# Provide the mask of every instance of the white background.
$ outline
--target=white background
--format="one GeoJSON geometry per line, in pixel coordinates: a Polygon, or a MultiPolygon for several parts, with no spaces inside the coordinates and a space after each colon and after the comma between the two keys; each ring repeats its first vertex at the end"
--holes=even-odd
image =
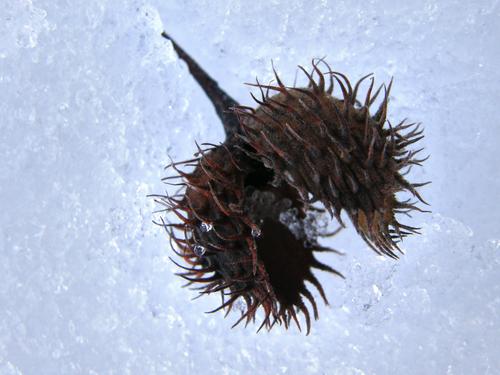
{"type": "Polygon", "coordinates": [[[497,0],[473,1],[207,1],[124,1],[0,0],[0,374],[500,374],[500,221],[499,122],[500,84],[500,6],[497,0]],[[320,321],[314,322],[310,336],[278,327],[271,332],[255,333],[255,327],[229,329],[239,314],[203,314],[220,303],[217,295],[190,301],[197,294],[181,287],[165,234],[151,223],[155,206],[147,194],[165,192],[160,180],[169,155],[178,160],[189,158],[195,150],[194,141],[222,142],[223,131],[213,109],[169,44],[159,36],[164,28],[242,104],[253,105],[245,82],[271,80],[271,58],[285,82],[292,84],[298,64],[308,65],[313,57],[327,56],[328,63],[354,80],[372,71],[380,83],[395,77],[388,118],[394,123],[406,117],[424,124],[426,137],[421,143],[431,156],[422,169],[412,171],[411,181],[434,181],[421,191],[434,212],[406,220],[411,225],[423,226],[423,233],[404,242],[405,255],[398,262],[378,257],[349,229],[325,243],[346,252],[344,257],[326,256],[322,259],[346,275],[346,281],[319,273],[331,302],[330,306],[320,305],[320,321]]]}

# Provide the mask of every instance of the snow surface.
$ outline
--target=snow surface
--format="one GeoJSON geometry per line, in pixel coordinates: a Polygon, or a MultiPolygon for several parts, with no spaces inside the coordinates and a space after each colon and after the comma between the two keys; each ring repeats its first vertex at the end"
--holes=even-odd
{"type": "Polygon", "coordinates": [[[2,0],[0,6],[0,298],[0,374],[500,374],[500,174],[499,170],[500,34],[500,6],[498,0],[463,1],[232,1],[2,0]],[[211,106],[167,41],[159,36],[165,28],[241,103],[252,104],[245,82],[271,79],[271,58],[286,81],[293,82],[297,64],[308,65],[312,57],[327,56],[330,63],[353,80],[373,71],[379,83],[396,77],[389,112],[393,122],[406,117],[426,125],[426,137],[422,143],[431,155],[424,168],[412,172],[413,181],[433,180],[433,184],[421,190],[432,206],[433,214],[419,215],[410,222],[423,227],[423,234],[404,242],[407,254],[397,261],[377,257],[349,229],[326,243],[347,253],[344,257],[332,255],[322,258],[347,276],[346,281],[319,273],[332,305],[320,305],[320,316],[308,337],[294,329],[255,333],[255,327],[229,329],[237,315],[203,314],[218,305],[218,295],[191,301],[195,293],[184,288],[167,256],[171,254],[165,234],[152,224],[154,204],[146,195],[165,191],[160,181],[169,154],[176,159],[188,158],[194,151],[194,140],[217,142],[223,139],[222,128],[211,106]]]}

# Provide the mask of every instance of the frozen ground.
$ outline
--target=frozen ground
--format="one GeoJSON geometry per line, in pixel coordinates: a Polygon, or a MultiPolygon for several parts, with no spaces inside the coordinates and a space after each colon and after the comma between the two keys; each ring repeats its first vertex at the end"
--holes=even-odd
{"type": "Polygon", "coordinates": [[[0,295],[0,374],[383,374],[500,374],[500,174],[499,169],[500,103],[500,6],[498,1],[315,1],[202,1],[2,0],[0,6],[0,295]],[[389,118],[396,120],[405,117],[424,122],[427,131],[423,143],[432,157],[413,179],[434,181],[422,191],[432,205],[433,214],[417,216],[412,223],[423,226],[423,235],[404,242],[407,253],[399,262],[378,258],[347,230],[330,243],[348,254],[342,258],[333,256],[325,259],[347,276],[346,282],[320,274],[332,304],[320,307],[320,319],[307,337],[294,330],[255,334],[253,328],[228,329],[237,316],[204,315],[220,301],[217,296],[191,301],[194,293],[184,289],[167,257],[170,253],[166,236],[151,223],[154,206],[145,195],[164,191],[160,182],[169,152],[176,159],[186,158],[194,151],[194,140],[220,142],[224,133],[211,107],[160,32],[165,27],[241,103],[252,103],[243,82],[270,78],[270,59],[274,60],[284,78],[292,83],[297,64],[308,64],[311,58],[327,55],[330,63],[353,79],[373,71],[380,82],[396,77],[389,118]]]}

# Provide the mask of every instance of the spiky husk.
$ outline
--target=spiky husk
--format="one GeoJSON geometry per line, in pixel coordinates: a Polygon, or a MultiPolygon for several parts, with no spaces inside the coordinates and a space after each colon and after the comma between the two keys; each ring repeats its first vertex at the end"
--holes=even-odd
{"type": "Polygon", "coordinates": [[[179,223],[162,223],[174,244],[173,249],[183,259],[187,266],[174,262],[186,272],[178,274],[188,281],[188,285],[202,283],[200,294],[220,292],[223,298],[222,304],[211,313],[227,307],[226,316],[240,296],[246,303],[246,309],[235,323],[255,321],[256,312],[260,306],[264,312],[264,318],[260,327],[272,328],[275,323],[283,324],[288,328],[292,319],[300,326],[295,310],[303,312],[308,334],[310,329],[310,313],[302,297],[309,301],[316,319],[318,315],[316,303],[311,293],[305,285],[305,280],[315,285],[326,304],[327,300],[322,287],[311,271],[314,267],[341,276],[338,272],[317,260],[313,253],[317,251],[335,251],[320,246],[315,239],[307,238],[302,230],[301,234],[294,233],[280,221],[280,215],[290,209],[295,209],[303,219],[306,209],[296,190],[283,181],[276,181],[274,173],[253,157],[256,151],[233,136],[223,144],[203,150],[198,146],[199,151],[194,159],[184,162],[170,164],[178,173],[173,178],[181,178],[180,185],[185,187],[185,192],[177,196],[158,196],[161,202],[179,218],[179,223]],[[186,173],[180,169],[179,165],[196,167],[192,173],[186,173]]]}
{"type": "Polygon", "coordinates": [[[305,204],[320,201],[342,225],[341,211],[345,210],[362,238],[378,253],[394,257],[399,249],[397,243],[404,237],[412,233],[418,233],[418,228],[403,224],[396,219],[396,214],[401,213],[407,214],[413,210],[423,211],[414,202],[397,200],[396,193],[406,190],[420,201],[425,203],[415,188],[425,184],[412,184],[405,179],[402,171],[425,160],[415,158],[422,149],[412,151],[407,148],[424,137],[418,124],[407,124],[404,120],[394,127],[386,120],[387,109],[392,82],[387,87],[383,85],[373,92],[374,82],[372,78],[363,102],[358,101],[358,91],[361,83],[372,75],[361,78],[353,87],[345,75],[332,71],[323,60],[313,60],[311,74],[301,67],[310,82],[307,88],[286,87],[275,72],[276,85],[252,84],[260,89],[261,98],[252,97],[259,105],[257,109],[239,106],[232,109],[239,117],[243,135],[238,136],[251,147],[257,157],[285,183],[289,184],[297,190],[305,204]],[[371,114],[371,108],[383,88],[384,95],[376,113],[371,114]],[[333,96],[334,85],[338,87],[342,95],[340,99],[333,96]],[[329,69],[325,74],[319,68],[320,62],[329,69]],[[329,79],[329,87],[325,87],[325,78],[329,79]],[[278,93],[269,97],[270,91],[278,93]]]}
{"type": "Polygon", "coordinates": [[[423,160],[415,157],[422,149],[413,151],[406,149],[423,137],[419,125],[402,122],[393,127],[386,119],[391,84],[381,86],[374,92],[373,77],[362,103],[358,99],[359,85],[371,75],[363,77],[353,87],[344,75],[332,71],[323,60],[313,61],[313,74],[302,68],[310,83],[307,88],[286,87],[275,72],[276,85],[254,84],[260,89],[261,99],[254,98],[259,105],[256,109],[237,105],[231,108],[239,123],[239,127],[229,126],[228,138],[223,144],[199,151],[195,158],[185,162],[171,163],[186,192],[172,197],[158,197],[181,221],[173,224],[162,222],[172,241],[174,250],[184,261],[186,265],[175,263],[185,271],[179,274],[191,285],[199,284],[200,295],[221,292],[224,301],[215,311],[225,308],[228,313],[240,297],[247,305],[235,324],[254,321],[259,307],[265,312],[261,327],[271,328],[277,323],[289,326],[292,318],[300,328],[296,312],[302,312],[309,332],[311,317],[302,297],[309,301],[316,319],[318,315],[315,299],[305,285],[305,281],[311,281],[327,304],[323,289],[311,271],[314,267],[342,276],[330,267],[315,260],[314,251],[332,251],[322,247],[315,240],[304,235],[305,231],[293,232],[280,221],[280,215],[290,208],[295,209],[302,218],[315,202],[320,202],[343,225],[341,214],[344,209],[360,235],[377,253],[397,257],[398,241],[412,233],[418,233],[418,229],[398,222],[395,215],[421,211],[416,202],[400,201],[395,194],[406,190],[425,204],[416,189],[425,184],[411,184],[403,177],[413,165],[419,165],[423,160]],[[370,111],[383,89],[384,95],[375,114],[370,111]],[[183,172],[178,165],[195,167],[192,173],[183,172]],[[341,98],[333,97],[334,83],[340,89],[341,98]],[[321,73],[319,66],[322,62],[328,71],[321,73]],[[269,97],[270,91],[278,93],[269,97]],[[325,87],[326,77],[330,84],[325,87]]]}

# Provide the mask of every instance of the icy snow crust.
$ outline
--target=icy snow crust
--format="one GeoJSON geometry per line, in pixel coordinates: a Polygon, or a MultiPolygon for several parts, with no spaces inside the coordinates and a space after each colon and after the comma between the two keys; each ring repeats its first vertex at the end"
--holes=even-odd
{"type": "Polygon", "coordinates": [[[53,1],[3,0],[0,9],[0,328],[0,374],[470,374],[500,374],[500,245],[499,112],[500,10],[498,1],[423,1],[383,2],[233,1],[53,1]],[[167,42],[159,34],[165,28],[242,104],[253,103],[243,82],[271,80],[271,58],[286,82],[293,83],[297,64],[309,64],[311,58],[326,56],[330,64],[354,80],[373,71],[379,83],[395,77],[389,117],[394,122],[405,117],[425,124],[426,136],[422,143],[431,155],[424,168],[413,171],[412,181],[434,181],[421,192],[432,205],[433,213],[407,220],[423,227],[423,233],[404,242],[405,255],[398,261],[377,257],[349,229],[324,243],[345,252],[346,256],[327,255],[322,259],[346,275],[346,281],[319,273],[332,305],[320,307],[320,317],[307,337],[293,329],[254,334],[254,327],[229,329],[238,314],[203,314],[221,301],[216,295],[190,301],[196,294],[181,287],[165,234],[151,223],[156,205],[145,195],[165,191],[160,181],[169,154],[178,161],[194,153],[194,141],[218,142],[223,139],[222,128],[211,106],[167,42]]]}

